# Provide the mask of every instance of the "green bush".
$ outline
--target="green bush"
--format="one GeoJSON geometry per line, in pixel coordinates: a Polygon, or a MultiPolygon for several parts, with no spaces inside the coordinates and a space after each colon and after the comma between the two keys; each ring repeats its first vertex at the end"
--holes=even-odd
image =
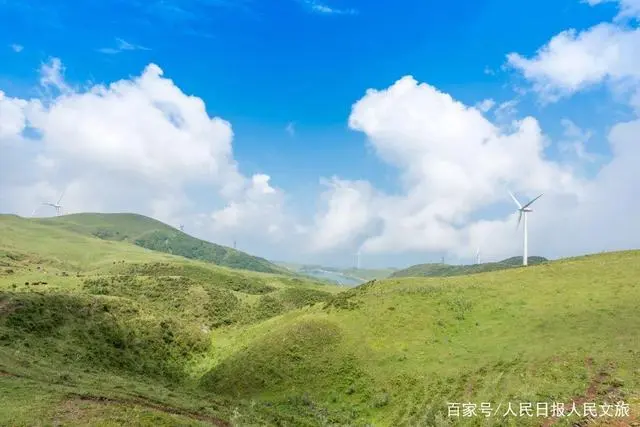
{"type": "Polygon", "coordinates": [[[67,363],[80,363],[92,368],[106,368],[141,374],[177,379],[182,377],[185,362],[191,355],[205,351],[209,345],[206,336],[197,330],[174,319],[151,316],[134,303],[123,300],[114,300],[99,296],[85,296],[64,294],[8,293],[0,293],[0,305],[4,308],[0,314],[0,329],[4,345],[17,347],[26,346],[32,351],[39,352],[67,363]]]}

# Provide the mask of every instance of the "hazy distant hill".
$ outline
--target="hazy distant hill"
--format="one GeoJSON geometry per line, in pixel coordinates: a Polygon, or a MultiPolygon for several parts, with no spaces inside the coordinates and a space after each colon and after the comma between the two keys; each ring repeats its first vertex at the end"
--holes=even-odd
{"type": "MultiPolygon", "coordinates": [[[[394,272],[390,277],[434,277],[453,276],[471,274],[505,269],[522,266],[522,256],[517,256],[493,263],[485,263],[469,265],[454,265],[434,263],[426,264],[420,264],[409,267],[405,269],[394,272]]],[[[531,256],[528,260],[529,265],[533,265],[542,263],[548,261],[545,257],[531,256]]]]}
{"type": "Polygon", "coordinates": [[[121,241],[126,241],[148,249],[177,255],[192,259],[205,261],[232,268],[271,273],[286,273],[286,269],[277,266],[262,258],[253,256],[237,250],[198,239],[191,236],[157,220],[141,215],[129,213],[81,213],[49,218],[45,218],[38,220],[45,224],[58,225],[70,230],[99,237],[104,240],[121,241]]]}
{"type": "Polygon", "coordinates": [[[312,264],[300,264],[288,262],[282,262],[274,261],[274,263],[296,273],[335,283],[348,284],[356,284],[363,283],[370,280],[388,278],[396,269],[391,268],[369,269],[345,268],[330,267],[312,264]]]}

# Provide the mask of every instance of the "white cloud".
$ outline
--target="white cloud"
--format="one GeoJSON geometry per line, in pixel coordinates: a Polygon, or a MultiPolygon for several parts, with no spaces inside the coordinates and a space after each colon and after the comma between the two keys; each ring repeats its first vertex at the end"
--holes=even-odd
{"type": "Polygon", "coordinates": [[[143,46],[130,43],[120,38],[116,38],[117,47],[100,48],[98,51],[105,54],[116,54],[124,51],[145,50],[151,50],[148,48],[143,46]]]}
{"type": "Polygon", "coordinates": [[[555,36],[531,58],[526,58],[514,52],[508,55],[508,63],[523,74],[525,78],[533,83],[534,89],[541,95],[543,100],[551,102],[603,82],[617,84],[640,79],[640,29],[634,29],[607,23],[601,23],[585,31],[567,30],[555,36]]]}
{"type": "Polygon", "coordinates": [[[0,91],[0,146],[2,145],[2,141],[12,137],[18,136],[24,129],[26,122],[24,110],[28,103],[25,100],[7,97],[4,92],[0,91]]]}
{"type": "Polygon", "coordinates": [[[286,125],[285,130],[290,136],[294,136],[295,134],[295,124],[292,122],[290,122],[286,125]]]}
{"type": "Polygon", "coordinates": [[[304,0],[304,2],[310,9],[312,11],[316,13],[329,15],[333,14],[344,15],[353,15],[357,14],[357,9],[340,9],[331,7],[326,4],[313,0],[304,0]]]}
{"type": "Polygon", "coordinates": [[[496,107],[494,111],[494,116],[498,122],[503,123],[507,122],[511,122],[516,116],[518,112],[517,107],[519,101],[514,99],[514,100],[505,101],[496,107]]]}
{"type": "Polygon", "coordinates": [[[482,112],[485,113],[492,109],[495,106],[496,102],[492,99],[489,98],[484,100],[477,104],[476,103],[476,108],[482,112]]]}
{"type": "Polygon", "coordinates": [[[321,196],[326,206],[324,211],[317,214],[311,238],[311,250],[322,251],[337,248],[352,244],[354,240],[370,228],[375,217],[374,207],[374,190],[368,182],[362,181],[345,181],[334,177],[330,180],[323,180],[323,184],[328,188],[321,196]]]}
{"type": "MultiPolygon", "coordinates": [[[[269,244],[277,244],[286,241],[291,242],[296,236],[295,223],[287,213],[285,207],[285,194],[282,190],[272,187],[269,182],[270,176],[263,174],[256,174],[246,184],[239,196],[231,199],[225,207],[215,211],[210,215],[208,229],[216,238],[225,241],[237,238],[242,238],[246,249],[246,245],[273,249],[269,244]]],[[[288,251],[290,248],[283,248],[280,253],[288,251]]],[[[293,249],[299,251],[299,247],[293,249]]]]}
{"type": "Polygon", "coordinates": [[[600,161],[604,161],[601,155],[597,155],[589,151],[588,145],[593,138],[593,132],[589,130],[584,130],[579,127],[572,121],[566,118],[561,120],[561,124],[564,128],[562,138],[556,142],[562,160],[573,169],[574,174],[584,176],[586,173],[584,167],[600,161]]]}
{"type": "MultiPolygon", "coordinates": [[[[514,130],[507,133],[486,119],[477,109],[466,106],[428,84],[420,84],[408,76],[383,91],[368,90],[366,96],[354,105],[349,121],[350,127],[365,133],[381,158],[399,169],[404,190],[400,195],[381,195],[369,200],[369,209],[357,209],[345,201],[341,208],[334,206],[333,212],[341,212],[340,223],[349,224],[353,215],[357,216],[360,230],[377,222],[378,233],[364,240],[363,249],[370,252],[402,251],[447,251],[463,255],[483,241],[490,241],[490,235],[483,235],[499,226],[504,226],[504,221],[490,226],[475,224],[471,218],[475,212],[505,199],[506,185],[526,194],[545,191],[560,195],[579,193],[580,183],[562,166],[546,159],[543,153],[545,139],[536,120],[528,117],[516,122],[514,130]],[[369,221],[362,225],[363,218],[369,221]]],[[[331,201],[339,206],[341,200],[337,198],[331,201]]],[[[353,195],[348,202],[357,198],[353,195]]]]}
{"type": "Polygon", "coordinates": [[[564,137],[556,143],[560,151],[565,150],[570,156],[553,161],[544,154],[549,141],[534,118],[526,117],[515,121],[510,129],[502,128],[483,117],[479,110],[464,105],[427,84],[420,84],[408,75],[385,90],[370,90],[353,107],[349,122],[351,128],[365,133],[381,159],[399,170],[403,190],[395,194],[383,194],[367,183],[335,179],[334,189],[325,194],[327,209],[316,220],[317,248],[327,250],[361,244],[362,251],[370,253],[447,253],[456,257],[471,258],[479,246],[485,259],[495,259],[521,253],[521,231],[515,232],[516,214],[506,190],[511,189],[523,200],[544,192],[544,197],[536,203],[530,224],[531,235],[530,252],[552,257],[635,247],[640,239],[640,229],[632,226],[639,204],[633,190],[640,179],[640,172],[636,166],[640,158],[637,136],[640,132],[640,120],[615,125],[609,137],[613,158],[591,179],[584,178],[579,166],[602,159],[589,152],[587,145],[594,133],[582,129],[568,119],[563,119],[564,137]],[[501,206],[503,214],[494,219],[485,218],[483,212],[501,206]]]}
{"type": "MultiPolygon", "coordinates": [[[[27,215],[45,200],[55,199],[63,187],[67,187],[64,204],[68,212],[89,211],[138,211],[173,223],[193,215],[194,204],[187,193],[194,186],[212,198],[211,207],[228,204],[229,210],[239,206],[244,211],[241,221],[261,220],[266,233],[274,233],[273,223],[280,221],[277,191],[270,186],[268,176],[259,174],[247,179],[239,171],[232,152],[233,131],[230,124],[221,118],[208,116],[202,99],[186,95],[154,64],[148,65],[140,76],[82,90],[72,89],[64,79],[64,68],[60,60],[54,59],[42,66],[41,85],[59,90],[56,94],[32,101],[9,98],[0,92],[0,144],[4,148],[0,165],[0,209],[27,215]],[[29,126],[30,133],[23,132],[29,126]]],[[[254,227],[251,232],[258,233],[260,227],[254,227]]]]}
{"type": "Polygon", "coordinates": [[[72,89],[66,84],[64,77],[65,69],[59,58],[52,58],[49,63],[42,64],[41,71],[40,84],[44,87],[48,88],[52,87],[62,92],[68,92],[72,89]]]}
{"type": "Polygon", "coordinates": [[[640,0],[582,0],[592,6],[604,3],[613,2],[618,2],[620,6],[620,12],[616,18],[618,20],[626,18],[640,17],[640,0]]]}
{"type": "Polygon", "coordinates": [[[18,44],[11,44],[10,47],[14,52],[18,53],[22,52],[24,48],[22,45],[18,44]]]}

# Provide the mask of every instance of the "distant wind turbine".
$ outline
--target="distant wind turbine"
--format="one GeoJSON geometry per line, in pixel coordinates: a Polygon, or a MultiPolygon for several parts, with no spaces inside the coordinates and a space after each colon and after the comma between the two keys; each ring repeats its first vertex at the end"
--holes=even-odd
{"type": "MultiPolygon", "coordinates": [[[[50,206],[54,208],[56,212],[56,216],[58,216],[62,215],[62,205],[60,204],[65,192],[65,190],[64,189],[58,200],[56,203],[46,202],[42,204],[45,205],[50,206]]],[[[35,210],[34,213],[32,214],[35,214],[35,210]]]]}
{"type": "Polygon", "coordinates": [[[480,248],[478,247],[476,252],[475,259],[475,263],[478,264],[480,263],[480,248]]]}
{"type": "Polygon", "coordinates": [[[541,194],[533,199],[523,206],[520,203],[514,195],[509,191],[510,196],[514,201],[518,208],[519,213],[518,222],[516,228],[518,228],[520,224],[521,220],[523,220],[524,239],[523,240],[523,266],[528,265],[528,227],[527,214],[533,211],[529,207],[538,199],[543,195],[541,194]]]}
{"type": "Polygon", "coordinates": [[[356,269],[360,270],[360,262],[361,252],[359,248],[356,254],[356,269]]]}

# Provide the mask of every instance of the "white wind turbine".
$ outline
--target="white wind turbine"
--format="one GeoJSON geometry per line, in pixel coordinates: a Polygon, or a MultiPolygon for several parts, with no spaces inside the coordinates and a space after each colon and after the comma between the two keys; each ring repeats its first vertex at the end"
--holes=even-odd
{"type": "Polygon", "coordinates": [[[523,219],[524,240],[523,238],[523,266],[526,266],[528,263],[528,229],[527,214],[533,211],[529,207],[538,199],[543,195],[541,194],[533,199],[523,206],[520,203],[513,194],[509,191],[510,195],[516,204],[518,208],[519,215],[518,219],[517,228],[523,219]]]}
{"type": "Polygon", "coordinates": [[[361,251],[359,248],[358,251],[356,253],[356,269],[359,270],[360,268],[360,263],[361,251]]]}
{"type": "Polygon", "coordinates": [[[478,264],[480,263],[480,248],[478,247],[476,252],[475,259],[475,263],[478,264]]]}
{"type": "MultiPolygon", "coordinates": [[[[60,203],[64,195],[65,191],[64,189],[56,203],[46,202],[42,204],[45,205],[50,206],[54,208],[56,212],[56,216],[58,216],[62,215],[62,206],[60,203]]],[[[34,213],[35,215],[35,210],[34,213]]]]}

